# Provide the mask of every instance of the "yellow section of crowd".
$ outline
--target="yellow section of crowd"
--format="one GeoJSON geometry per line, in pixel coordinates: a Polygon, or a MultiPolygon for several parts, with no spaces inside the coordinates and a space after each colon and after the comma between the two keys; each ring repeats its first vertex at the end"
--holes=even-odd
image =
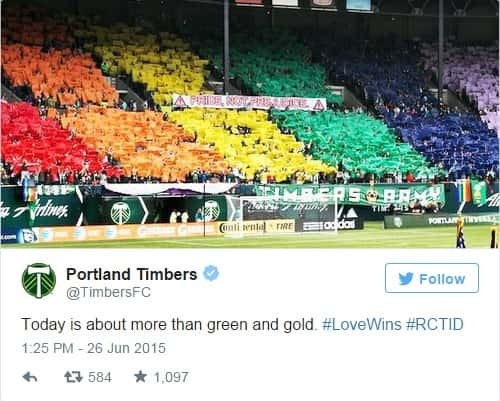
{"type": "Polygon", "coordinates": [[[160,105],[170,104],[172,93],[193,95],[201,93],[212,93],[203,89],[204,80],[210,72],[204,68],[208,64],[208,60],[201,59],[190,50],[190,45],[175,35],[161,31],[158,36],[142,33],[141,28],[134,28],[123,25],[116,25],[110,28],[91,26],[87,29],[79,29],[74,32],[75,36],[84,38],[86,50],[92,51],[102,57],[108,66],[110,75],[125,73],[130,75],[134,81],[144,84],[147,90],[153,92],[153,100],[160,105]]]}
{"type": "Polygon", "coordinates": [[[226,161],[232,168],[236,168],[248,179],[252,179],[255,173],[264,170],[260,175],[262,180],[272,176],[278,182],[285,180],[297,173],[305,179],[309,178],[320,172],[328,173],[334,170],[330,166],[303,154],[304,144],[297,141],[293,135],[283,134],[275,124],[268,120],[268,114],[263,111],[240,111],[216,109],[189,109],[189,110],[169,112],[169,120],[181,125],[188,132],[196,136],[197,142],[213,146],[217,151],[223,155],[226,161]]]}

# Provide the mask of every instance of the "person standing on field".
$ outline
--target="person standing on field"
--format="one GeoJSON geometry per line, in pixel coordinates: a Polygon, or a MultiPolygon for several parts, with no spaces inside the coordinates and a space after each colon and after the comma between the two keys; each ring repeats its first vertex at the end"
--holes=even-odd
{"type": "Polygon", "coordinates": [[[457,215],[458,216],[456,224],[456,248],[466,248],[466,246],[464,236],[464,220],[460,211],[457,215]]]}

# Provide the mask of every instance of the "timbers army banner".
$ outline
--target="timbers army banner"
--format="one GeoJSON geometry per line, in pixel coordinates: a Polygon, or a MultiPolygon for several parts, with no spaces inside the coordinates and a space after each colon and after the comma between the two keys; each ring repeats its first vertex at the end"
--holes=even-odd
{"type": "Polygon", "coordinates": [[[409,185],[380,184],[376,185],[361,184],[339,185],[280,185],[255,185],[255,195],[260,196],[278,197],[281,203],[291,202],[310,203],[327,202],[332,203],[336,200],[339,204],[365,206],[386,206],[393,204],[396,206],[405,206],[412,202],[418,201],[422,203],[432,202],[441,205],[445,205],[445,195],[444,186],[440,184],[436,185],[425,184],[409,185]]]}

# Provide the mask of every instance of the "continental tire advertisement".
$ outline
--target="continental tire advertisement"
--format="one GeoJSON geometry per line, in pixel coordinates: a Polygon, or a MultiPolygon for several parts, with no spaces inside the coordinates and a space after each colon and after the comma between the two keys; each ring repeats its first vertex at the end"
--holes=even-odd
{"type": "Polygon", "coordinates": [[[295,221],[291,219],[281,219],[279,220],[254,220],[241,222],[237,221],[223,222],[219,224],[219,232],[224,235],[231,234],[262,234],[295,233],[295,221]]]}
{"type": "MultiPolygon", "coordinates": [[[[384,220],[384,228],[389,229],[399,229],[419,227],[446,226],[455,226],[458,218],[456,214],[424,214],[422,215],[402,215],[386,216],[384,220]]],[[[463,215],[465,225],[487,224],[500,223],[498,212],[497,214],[471,214],[463,215]]]]}

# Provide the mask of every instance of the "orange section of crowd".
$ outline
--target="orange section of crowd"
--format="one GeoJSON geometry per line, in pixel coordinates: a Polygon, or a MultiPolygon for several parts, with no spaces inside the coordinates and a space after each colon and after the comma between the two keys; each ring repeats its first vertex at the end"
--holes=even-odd
{"type": "Polygon", "coordinates": [[[83,137],[88,145],[97,148],[101,153],[110,152],[115,159],[119,160],[125,175],[130,176],[136,171],[138,176],[143,177],[149,176],[158,178],[163,182],[175,182],[184,181],[187,174],[198,168],[207,172],[222,174],[228,172],[228,167],[221,154],[208,145],[201,145],[195,142],[193,136],[171,123],[163,120],[163,114],[149,111],[141,112],[125,112],[118,109],[105,108],[91,106],[83,109],[76,115],[69,115],[61,118],[62,127],[74,130],[77,135],[83,137]]]}
{"type": "Polygon", "coordinates": [[[14,87],[26,85],[30,86],[35,97],[50,97],[58,101],[60,106],[73,106],[78,99],[84,103],[102,104],[104,102],[112,103],[118,100],[118,92],[107,82],[89,54],[77,54],[68,49],[60,51],[52,49],[48,52],[42,52],[42,48],[38,46],[33,47],[17,44],[2,46],[2,64],[5,76],[9,79],[14,87]]]}

